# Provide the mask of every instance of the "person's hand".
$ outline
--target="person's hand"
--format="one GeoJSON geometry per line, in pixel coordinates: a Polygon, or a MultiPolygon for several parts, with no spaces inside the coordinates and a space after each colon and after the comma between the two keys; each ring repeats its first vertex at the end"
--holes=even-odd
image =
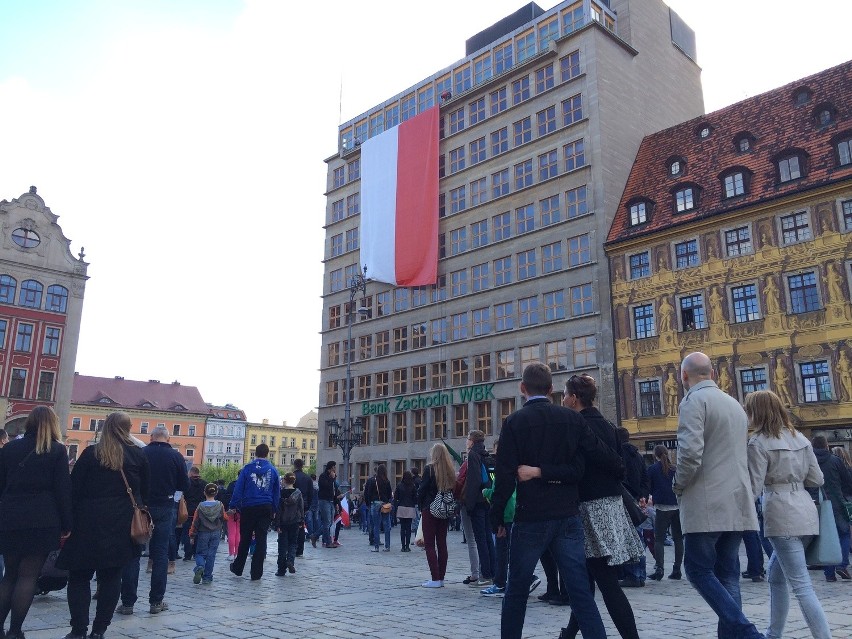
{"type": "Polygon", "coordinates": [[[529,466],[525,465],[520,465],[517,470],[517,477],[520,482],[528,481],[533,479],[541,477],[541,469],[538,467],[529,466]]]}
{"type": "Polygon", "coordinates": [[[422,548],[425,547],[425,543],[424,539],[419,539],[415,541],[415,545],[422,548]]]}
{"type": "Polygon", "coordinates": [[[60,541],[64,541],[68,539],[71,535],[71,531],[69,530],[70,531],[65,531],[61,532],[60,539],[60,541]]]}
{"type": "Polygon", "coordinates": [[[506,530],[504,526],[499,526],[495,534],[496,538],[505,538],[506,536],[506,530]]]}

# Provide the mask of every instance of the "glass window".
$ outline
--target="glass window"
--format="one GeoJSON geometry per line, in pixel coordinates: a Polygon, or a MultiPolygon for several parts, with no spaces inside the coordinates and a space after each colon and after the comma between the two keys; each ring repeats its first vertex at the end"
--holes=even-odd
{"type": "Polygon", "coordinates": [[[350,217],[356,215],[360,213],[360,193],[356,193],[351,195],[346,198],[346,217],[350,217]]]}
{"type": "Polygon", "coordinates": [[[33,324],[19,323],[18,325],[14,350],[22,352],[30,352],[32,347],[33,324]]]}
{"type": "Polygon", "coordinates": [[[553,372],[563,371],[567,369],[567,348],[565,339],[560,341],[548,342],[545,345],[545,364],[549,366],[550,370],[553,372]]]}
{"type": "Polygon", "coordinates": [[[844,229],[847,230],[852,230],[852,200],[847,200],[842,202],[842,209],[844,229]]]}
{"type": "Polygon", "coordinates": [[[529,159],[514,166],[515,188],[517,190],[530,186],[533,182],[533,163],[531,159],[529,159]]]}
{"type": "Polygon", "coordinates": [[[631,226],[633,226],[647,222],[647,217],[646,202],[638,202],[630,206],[630,220],[631,226]]]}
{"type": "Polygon", "coordinates": [[[741,195],[745,193],[743,172],[736,172],[726,176],[725,175],[724,182],[725,198],[729,198],[741,195]]]}
{"type": "Polygon", "coordinates": [[[515,147],[530,141],[531,139],[531,117],[527,117],[519,121],[518,121],[513,124],[513,143],[515,147]]]}
{"type": "Polygon", "coordinates": [[[549,89],[553,88],[555,80],[554,79],[554,68],[552,63],[535,71],[536,80],[536,92],[541,93],[549,89]]]}
{"type": "Polygon", "coordinates": [[[727,230],[724,232],[726,252],[727,256],[731,257],[748,254],[752,252],[751,234],[749,226],[745,226],[727,230]]]}
{"type": "Polygon", "coordinates": [[[0,320],[0,348],[5,348],[5,340],[7,328],[8,323],[7,320],[0,320]]]}
{"type": "Polygon", "coordinates": [[[413,94],[402,99],[402,121],[406,121],[411,118],[416,114],[416,100],[413,94]]]}
{"type": "Polygon", "coordinates": [[[499,74],[513,66],[513,45],[510,40],[505,43],[494,48],[494,70],[495,74],[499,74]]]}
{"type": "Polygon", "coordinates": [[[470,153],[470,161],[471,165],[474,165],[485,160],[486,158],[486,142],[484,136],[470,143],[469,147],[470,153]]]}
{"type": "Polygon", "coordinates": [[[572,316],[579,316],[593,312],[593,304],[592,283],[571,287],[570,290],[572,310],[572,316]]]}
{"type": "Polygon", "coordinates": [[[504,350],[496,352],[497,364],[497,379],[505,379],[515,377],[515,353],[513,349],[508,350],[504,350]]]}
{"type": "Polygon", "coordinates": [[[471,66],[468,64],[465,66],[455,70],[453,75],[454,77],[454,93],[459,94],[472,88],[472,71],[471,66]]]}
{"type": "MultiPolygon", "coordinates": [[[[580,56],[579,51],[575,51],[560,59],[560,63],[561,79],[563,83],[579,75],[580,71],[579,66],[580,56]]],[[[582,8],[579,9],[582,13],[582,8]]]]}
{"type": "Polygon", "coordinates": [[[703,296],[700,294],[681,297],[679,301],[682,330],[687,331],[702,329],[707,327],[703,305],[703,296]]]}
{"type": "Polygon", "coordinates": [[[479,309],[472,310],[473,324],[473,335],[476,336],[486,335],[490,333],[490,308],[487,307],[479,309]]]}
{"type": "Polygon", "coordinates": [[[541,246],[542,260],[542,273],[545,274],[554,272],[562,269],[562,262],[561,241],[541,246]]]}
{"type": "Polygon", "coordinates": [[[676,268],[683,268],[695,266],[699,265],[698,245],[695,239],[675,244],[676,268]]]}
{"type": "Polygon", "coordinates": [[[630,268],[630,278],[635,279],[650,276],[650,255],[648,251],[632,255],[629,256],[630,268]]]}
{"type": "Polygon", "coordinates": [[[348,181],[350,182],[360,178],[360,158],[359,158],[352,161],[347,164],[348,177],[348,181]]]}
{"type": "Polygon", "coordinates": [[[464,107],[462,107],[450,113],[450,134],[457,133],[465,128],[464,107]]]}
{"type": "Polygon", "coordinates": [[[333,169],[332,178],[332,188],[338,188],[344,185],[345,181],[345,167],[341,166],[333,169]]]}
{"type": "Polygon", "coordinates": [[[512,275],[511,256],[504,257],[494,260],[494,276],[495,286],[498,286],[511,283],[512,281],[512,275]]]}
{"type": "Polygon", "coordinates": [[[474,265],[472,268],[472,287],[474,292],[478,292],[487,289],[489,285],[489,263],[484,263],[482,264],[474,265]]]}
{"type": "Polygon", "coordinates": [[[486,202],[488,197],[487,178],[483,177],[470,183],[470,192],[471,206],[475,206],[486,202]]]}
{"type": "Polygon", "coordinates": [[[465,168],[465,148],[463,146],[451,150],[449,154],[450,160],[450,172],[451,174],[459,171],[465,168]]]}
{"type": "Polygon", "coordinates": [[[461,186],[450,190],[451,210],[453,214],[460,212],[466,209],[466,185],[461,186]]]}
{"type": "Polygon", "coordinates": [[[491,54],[487,52],[487,54],[474,61],[474,84],[477,85],[482,83],[493,76],[493,70],[491,54]]]}
{"type": "Polygon", "coordinates": [[[485,106],[485,98],[483,97],[469,104],[469,118],[471,126],[485,119],[486,115],[485,106]]]}
{"type": "Polygon", "coordinates": [[[541,361],[541,352],[540,345],[536,344],[537,345],[523,346],[520,349],[520,367],[521,373],[530,363],[536,363],[541,361]]]}
{"type": "Polygon", "coordinates": [[[386,330],[376,333],[376,339],[375,348],[376,356],[382,356],[390,354],[390,332],[386,330]]]}
{"type": "Polygon", "coordinates": [[[493,116],[507,109],[507,90],[505,86],[490,93],[490,115],[493,116]]]}
{"type": "Polygon", "coordinates": [[[733,287],[731,291],[734,315],[734,322],[738,323],[752,321],[760,319],[760,310],[757,295],[757,290],[754,284],[733,287]]]}
{"type": "MultiPolygon", "coordinates": [[[[61,333],[59,328],[49,327],[45,330],[42,353],[44,355],[49,355],[53,356],[58,355],[60,340],[60,335],[61,333]]],[[[5,332],[5,326],[2,331],[5,332]]]]}
{"type": "Polygon", "coordinates": [[[556,291],[548,292],[544,294],[544,301],[545,321],[551,321],[565,319],[564,290],[558,290],[556,291]]]}
{"type": "Polygon", "coordinates": [[[852,164],[852,138],[846,138],[838,142],[836,146],[839,165],[844,166],[852,164]]]}
{"type": "Polygon", "coordinates": [[[677,213],[688,211],[693,209],[695,205],[694,196],[694,190],[691,186],[677,191],[675,192],[675,208],[677,213]]]}
{"type": "Polygon", "coordinates": [[[469,383],[469,368],[466,358],[451,359],[451,382],[453,386],[464,385],[469,383]]]}
{"type": "Polygon", "coordinates": [[[54,372],[41,372],[39,376],[39,383],[37,393],[37,399],[43,401],[52,401],[55,377],[54,372]]]}
{"type": "Polygon", "coordinates": [[[518,36],[515,41],[516,49],[516,58],[519,63],[535,54],[536,50],[536,39],[534,31],[531,31],[526,34],[518,36]]]}
{"type": "Polygon", "coordinates": [[[539,303],[537,295],[532,297],[518,299],[519,321],[519,326],[524,327],[534,325],[539,323],[539,303]]]}
{"type": "Polygon", "coordinates": [[[821,308],[819,295],[816,277],[814,272],[807,272],[788,276],[788,280],[791,308],[791,312],[795,314],[809,312],[817,310],[821,308]]]}
{"type": "Polygon", "coordinates": [[[4,303],[13,304],[14,302],[17,285],[17,281],[9,275],[2,275],[0,278],[0,302],[4,303]]]}
{"type": "Polygon", "coordinates": [[[40,308],[41,304],[43,289],[43,285],[34,280],[24,280],[21,284],[21,288],[19,296],[19,305],[32,308],[40,308]]]}
{"type": "Polygon", "coordinates": [[[393,329],[393,343],[394,353],[404,352],[408,350],[408,326],[403,327],[398,327],[393,329]]]}
{"type": "Polygon", "coordinates": [[[472,244],[470,245],[474,248],[487,245],[488,241],[488,220],[481,220],[473,223],[471,226],[472,244]]]}
{"type": "Polygon", "coordinates": [[[588,335],[579,337],[573,338],[573,355],[574,367],[577,368],[596,365],[596,335],[588,335]]]}
{"type": "Polygon", "coordinates": [[[558,173],[558,168],[557,149],[553,150],[538,156],[539,166],[539,181],[543,181],[555,177],[558,173]]]}
{"type": "Polygon", "coordinates": [[[743,398],[750,393],[755,391],[768,389],[766,368],[761,367],[759,368],[753,368],[741,369],[739,372],[743,398]]]}
{"type": "Polygon", "coordinates": [[[45,310],[55,312],[64,313],[66,312],[68,296],[68,291],[65,287],[57,285],[52,285],[47,288],[46,305],[45,310]]]}
{"type": "Polygon", "coordinates": [[[555,130],[556,128],[556,123],[555,106],[552,106],[537,113],[537,119],[538,135],[542,136],[555,130]]]}
{"type": "Polygon", "coordinates": [[[590,239],[588,233],[573,237],[568,239],[568,245],[569,267],[573,267],[588,263],[591,261],[590,239]]]}
{"type": "Polygon", "coordinates": [[[563,147],[565,159],[565,168],[566,172],[585,166],[584,141],[581,139],[568,144],[563,147]]]}
{"type": "Polygon", "coordinates": [[[461,227],[456,229],[451,230],[450,234],[451,238],[451,255],[456,255],[467,250],[467,227],[461,227]]]}
{"type": "Polygon", "coordinates": [[[583,119],[582,102],[581,94],[580,96],[579,94],[562,101],[563,126],[568,126],[583,119]]]}
{"type": "Polygon", "coordinates": [[[788,244],[812,239],[808,215],[806,212],[798,212],[793,214],[781,217],[782,236],[784,244],[788,244]]]}
{"type": "Polygon", "coordinates": [[[343,254],[343,234],[338,234],[330,237],[330,257],[335,257],[343,254]]]}
{"type": "Polygon", "coordinates": [[[512,93],[513,105],[516,105],[530,98],[530,85],[529,76],[525,76],[513,82],[512,83],[512,93]]]}
{"type": "Polygon", "coordinates": [[[359,229],[360,228],[356,227],[352,229],[348,229],[345,234],[345,245],[346,251],[351,251],[356,250],[359,246],[359,229]]]}
{"type": "Polygon", "coordinates": [[[494,308],[495,316],[495,328],[497,332],[514,329],[513,302],[504,302],[506,303],[495,304],[494,308]]]}
{"type": "Polygon", "coordinates": [[[447,343],[447,334],[448,326],[446,318],[440,318],[431,321],[431,325],[432,345],[435,345],[447,343]]]}
{"type": "Polygon", "coordinates": [[[802,172],[800,168],[800,161],[799,157],[795,155],[778,160],[778,165],[777,163],[780,183],[787,182],[802,177],[802,172]]]}
{"type": "Polygon", "coordinates": [[[446,298],[446,275],[439,275],[436,284],[431,287],[431,300],[433,303],[445,300],[446,298]]]}
{"type": "Polygon", "coordinates": [[[800,363],[800,369],[802,388],[802,397],[805,402],[809,402],[828,401],[832,399],[830,375],[829,366],[827,361],[814,361],[816,362],[800,363]]]}
{"type": "Polygon", "coordinates": [[[467,294],[468,290],[467,269],[462,269],[451,273],[451,284],[452,296],[456,297],[467,294]]]}
{"type": "Polygon", "coordinates": [[[639,382],[640,411],[640,416],[645,417],[663,415],[659,380],[651,380],[649,381],[643,381],[639,382]]]}
{"type": "Polygon", "coordinates": [[[560,197],[558,194],[539,201],[539,206],[541,225],[544,226],[559,222],[561,218],[560,201],[560,197]]]}
{"type": "Polygon", "coordinates": [[[452,341],[457,341],[469,338],[468,337],[469,323],[469,317],[467,312],[456,314],[451,315],[451,330],[452,341]]]}
{"type": "Polygon", "coordinates": [[[27,372],[25,369],[13,368],[10,382],[9,393],[9,397],[19,398],[23,398],[26,385],[27,372]]]}
{"type": "Polygon", "coordinates": [[[495,216],[492,218],[494,239],[495,242],[511,237],[511,215],[508,211],[495,216]]]}
{"type": "Polygon", "coordinates": [[[515,212],[517,233],[520,234],[534,230],[535,226],[535,216],[534,207],[532,203],[516,208],[515,212]]]}
{"type": "Polygon", "coordinates": [[[518,280],[528,279],[536,276],[537,272],[536,253],[535,249],[517,253],[518,280]]]}
{"type": "Polygon", "coordinates": [[[491,133],[491,151],[492,157],[508,151],[508,130],[506,126],[500,129],[491,133]]]}
{"type": "Polygon", "coordinates": [[[654,336],[656,333],[655,328],[654,311],[652,303],[638,306],[632,308],[635,338],[640,339],[654,336]]]}

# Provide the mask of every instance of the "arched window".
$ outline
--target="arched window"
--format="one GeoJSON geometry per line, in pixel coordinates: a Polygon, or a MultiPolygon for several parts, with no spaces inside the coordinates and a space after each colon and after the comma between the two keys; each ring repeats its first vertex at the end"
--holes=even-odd
{"type": "Polygon", "coordinates": [[[47,288],[46,306],[45,310],[62,313],[66,312],[68,296],[68,291],[65,287],[58,285],[53,285],[47,288]]]}
{"type": "Polygon", "coordinates": [[[2,275],[0,278],[0,302],[2,303],[13,304],[15,299],[17,284],[17,280],[8,275],[2,275]]]}
{"type": "Polygon", "coordinates": [[[794,91],[793,96],[794,103],[798,106],[805,104],[811,99],[812,93],[810,89],[806,87],[800,87],[794,91]]]}
{"type": "Polygon", "coordinates": [[[667,173],[670,177],[676,177],[684,175],[686,171],[686,161],[684,157],[674,156],[668,159],[666,163],[667,173]]]}
{"type": "Polygon", "coordinates": [[[35,308],[40,308],[42,299],[43,285],[34,280],[24,280],[21,284],[21,288],[18,302],[20,306],[35,308]]]}
{"type": "Polygon", "coordinates": [[[834,122],[836,114],[836,108],[832,105],[828,103],[821,103],[814,109],[813,116],[816,124],[821,127],[826,126],[834,122]]]}
{"type": "Polygon", "coordinates": [[[712,132],[712,128],[710,124],[705,122],[698,125],[695,130],[696,135],[700,139],[705,139],[709,137],[712,132]]]}
{"type": "Polygon", "coordinates": [[[735,136],[733,141],[735,149],[739,153],[746,153],[752,150],[756,138],[750,132],[741,132],[735,136]]]}

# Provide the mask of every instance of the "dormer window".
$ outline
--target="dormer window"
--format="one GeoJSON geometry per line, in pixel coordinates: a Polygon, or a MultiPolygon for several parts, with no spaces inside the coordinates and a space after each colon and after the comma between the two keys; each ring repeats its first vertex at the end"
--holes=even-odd
{"type": "Polygon", "coordinates": [[[697,136],[701,139],[705,139],[709,137],[712,131],[712,129],[709,123],[702,123],[696,128],[696,132],[697,136]]]}
{"type": "Polygon", "coordinates": [[[684,158],[680,157],[672,157],[667,162],[667,172],[669,176],[674,177],[680,176],[684,174],[686,169],[686,162],[684,158]]]}
{"type": "Polygon", "coordinates": [[[836,110],[831,104],[822,104],[817,106],[814,112],[814,117],[815,121],[818,126],[826,126],[834,122],[835,118],[836,110]]]}
{"type": "Polygon", "coordinates": [[[639,201],[635,201],[629,204],[630,222],[630,226],[635,226],[646,223],[648,221],[650,213],[651,205],[647,200],[641,200],[639,201]]]}
{"type": "Polygon", "coordinates": [[[753,135],[747,132],[744,132],[737,135],[734,139],[734,144],[735,148],[738,153],[746,153],[752,150],[755,139],[753,135]]]}
{"type": "Polygon", "coordinates": [[[699,190],[697,186],[693,185],[680,185],[672,191],[674,211],[678,213],[688,212],[696,208],[698,200],[699,190]]]}
{"type": "Polygon", "coordinates": [[[849,166],[852,162],[852,132],[846,132],[834,141],[834,145],[837,155],[837,159],[839,166],[849,166]]]}
{"type": "Polygon", "coordinates": [[[720,175],[722,183],[723,198],[727,199],[743,195],[747,192],[751,174],[747,169],[740,167],[736,167],[720,175]]]}
{"type": "Polygon", "coordinates": [[[802,105],[807,103],[811,98],[812,92],[806,87],[801,87],[794,92],[794,103],[797,105],[802,105]]]}
{"type": "Polygon", "coordinates": [[[805,176],[805,155],[801,152],[793,151],[785,153],[778,157],[776,163],[778,174],[778,181],[782,184],[805,176]]]}

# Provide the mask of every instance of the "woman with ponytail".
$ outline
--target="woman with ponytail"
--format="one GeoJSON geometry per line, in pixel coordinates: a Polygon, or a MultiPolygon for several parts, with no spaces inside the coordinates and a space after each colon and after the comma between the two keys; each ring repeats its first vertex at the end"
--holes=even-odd
{"type": "Polygon", "coordinates": [[[672,489],[672,485],[675,473],[675,468],[670,459],[668,450],[665,446],[657,445],[654,450],[654,455],[657,461],[647,469],[651,493],[656,511],[656,518],[654,528],[654,553],[656,564],[655,572],[649,578],[658,581],[664,576],[664,560],[666,532],[670,525],[674,542],[675,552],[674,566],[668,579],[681,579],[681,566],[684,552],[683,537],[680,524],[678,503],[672,489]]]}

